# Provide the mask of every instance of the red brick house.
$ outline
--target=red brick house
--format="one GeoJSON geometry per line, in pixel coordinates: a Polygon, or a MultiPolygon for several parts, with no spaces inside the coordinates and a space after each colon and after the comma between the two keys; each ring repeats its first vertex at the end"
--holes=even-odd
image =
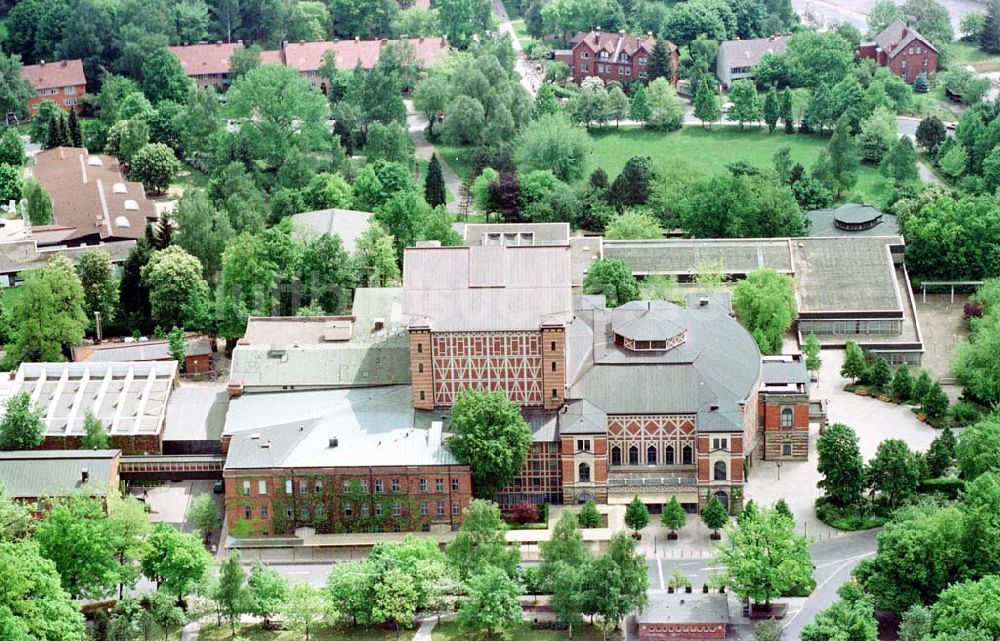
{"type": "MultiPolygon", "coordinates": [[[[597,76],[606,81],[616,80],[624,84],[637,80],[645,82],[649,79],[646,70],[656,44],[656,39],[651,35],[633,35],[620,31],[616,33],[602,32],[599,28],[587,33],[577,34],[571,41],[572,45],[571,49],[557,52],[555,57],[557,61],[565,62],[570,68],[573,81],[579,85],[585,77],[597,76]]],[[[664,41],[669,48],[673,73],[671,80],[672,84],[676,84],[676,71],[679,59],[679,50],[672,42],[664,41]]]]}
{"type": "Polygon", "coordinates": [[[82,62],[79,58],[49,63],[43,62],[33,65],[24,65],[23,74],[33,88],[34,93],[28,102],[28,109],[33,114],[37,111],[39,103],[45,100],[52,100],[61,108],[67,112],[76,105],[79,99],[86,91],[86,79],[82,62]]]}
{"type": "Polygon", "coordinates": [[[913,83],[917,76],[922,73],[927,74],[935,73],[937,69],[938,49],[912,27],[897,19],[875,37],[874,41],[861,43],[859,49],[859,57],[873,59],[878,65],[889,68],[895,75],[899,76],[909,83],[913,83]]]}

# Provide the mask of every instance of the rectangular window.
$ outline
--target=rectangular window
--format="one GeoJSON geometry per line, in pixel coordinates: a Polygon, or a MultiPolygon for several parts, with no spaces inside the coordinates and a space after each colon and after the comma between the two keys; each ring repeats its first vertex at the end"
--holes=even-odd
{"type": "Polygon", "coordinates": [[[393,505],[393,516],[397,517],[401,516],[401,503],[397,502],[396,501],[393,505]]]}
{"type": "Polygon", "coordinates": [[[426,479],[420,479],[419,484],[420,491],[426,493],[428,490],[428,484],[426,479]]]}
{"type": "Polygon", "coordinates": [[[536,477],[535,477],[531,479],[531,484],[533,488],[537,488],[541,486],[541,479],[536,477]]]}
{"type": "Polygon", "coordinates": [[[724,438],[713,438],[713,445],[712,450],[724,450],[728,449],[728,439],[724,438]]]}
{"type": "Polygon", "coordinates": [[[368,480],[363,478],[360,482],[361,490],[363,493],[367,494],[368,492],[368,480]]]}
{"type": "Polygon", "coordinates": [[[252,518],[252,507],[248,505],[244,507],[244,517],[247,521],[248,520],[252,518]]]}
{"type": "Polygon", "coordinates": [[[400,490],[400,483],[399,479],[393,479],[391,482],[391,489],[393,493],[398,493],[400,490]]]}
{"type": "Polygon", "coordinates": [[[375,493],[378,494],[382,494],[384,491],[384,483],[383,481],[379,479],[380,480],[375,480],[375,493]]]}
{"type": "Polygon", "coordinates": [[[458,501],[453,501],[452,504],[452,514],[455,516],[459,516],[461,511],[460,502],[458,501]]]}
{"type": "Polygon", "coordinates": [[[308,494],[309,490],[309,482],[306,480],[299,480],[299,494],[308,494]]]}
{"type": "Polygon", "coordinates": [[[260,496],[267,496],[267,484],[265,480],[258,480],[258,492],[260,496]]]}
{"type": "Polygon", "coordinates": [[[314,487],[313,489],[314,493],[321,493],[323,489],[323,482],[317,479],[314,483],[314,487]]]}
{"type": "Polygon", "coordinates": [[[442,518],[445,516],[445,502],[440,500],[436,504],[436,511],[437,517],[442,518]]]}
{"type": "Polygon", "coordinates": [[[251,484],[249,480],[244,480],[242,483],[242,492],[244,496],[249,496],[251,491],[251,484]]]}
{"type": "Polygon", "coordinates": [[[383,514],[383,508],[381,504],[382,503],[376,503],[374,509],[375,516],[381,517],[383,514]]]}
{"type": "Polygon", "coordinates": [[[577,439],[577,450],[580,451],[589,452],[591,449],[591,441],[588,439],[577,439]]]}
{"type": "Polygon", "coordinates": [[[292,480],[286,480],[285,483],[285,493],[288,494],[292,494],[293,492],[293,485],[292,480]]]}
{"type": "Polygon", "coordinates": [[[353,504],[349,502],[345,502],[343,505],[343,512],[345,516],[352,516],[353,512],[353,504]]]}
{"type": "Polygon", "coordinates": [[[458,492],[460,488],[459,485],[459,479],[455,478],[454,478],[452,479],[451,480],[451,486],[452,492],[458,492]]]}
{"type": "Polygon", "coordinates": [[[581,56],[580,54],[581,59],[589,59],[589,53],[587,52],[581,52],[581,56]]]}
{"type": "Polygon", "coordinates": [[[268,506],[267,504],[262,504],[260,507],[260,515],[262,519],[266,519],[269,517],[268,506]]]}
{"type": "Polygon", "coordinates": [[[643,79],[647,78],[647,72],[645,71],[640,71],[639,73],[639,77],[643,79]]]}
{"type": "Polygon", "coordinates": [[[290,505],[286,507],[286,517],[290,519],[294,518],[293,506],[290,505]]]}
{"type": "MultiPolygon", "coordinates": [[[[585,73],[589,72],[589,67],[587,64],[583,64],[582,66],[581,64],[581,70],[584,74],[585,73]]],[[[37,105],[35,108],[37,109],[37,105]]]]}
{"type": "Polygon", "coordinates": [[[429,515],[429,507],[427,502],[421,502],[420,507],[420,514],[425,517],[429,515]]]}
{"type": "Polygon", "coordinates": [[[444,479],[436,479],[435,483],[436,493],[440,493],[444,492],[444,479]]]}
{"type": "Polygon", "coordinates": [[[316,518],[322,520],[326,520],[326,511],[324,505],[320,504],[315,507],[316,518]]]}
{"type": "Polygon", "coordinates": [[[624,72],[626,76],[630,76],[631,74],[631,68],[626,68],[625,67],[624,72]]]}
{"type": "Polygon", "coordinates": [[[303,520],[308,520],[310,515],[310,511],[308,506],[302,506],[300,510],[300,518],[303,520]]]}
{"type": "Polygon", "coordinates": [[[351,485],[350,481],[344,481],[342,485],[344,494],[349,494],[351,485]]]}
{"type": "Polygon", "coordinates": [[[76,87],[71,85],[72,86],[65,86],[64,91],[65,95],[74,95],[76,91],[76,87]]]}
{"type": "Polygon", "coordinates": [[[366,517],[370,516],[369,515],[369,505],[366,503],[362,503],[360,509],[361,516],[366,517]]]}

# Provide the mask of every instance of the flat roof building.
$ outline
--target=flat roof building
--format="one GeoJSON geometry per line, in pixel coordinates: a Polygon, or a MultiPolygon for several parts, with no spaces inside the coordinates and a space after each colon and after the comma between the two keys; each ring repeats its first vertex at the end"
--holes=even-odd
{"type": "Polygon", "coordinates": [[[725,639],[730,621],[727,595],[715,592],[709,593],[693,593],[655,595],[636,618],[638,638],[642,641],[661,641],[677,639],[695,640],[706,639],[725,639]]]}
{"type": "Polygon", "coordinates": [[[847,236],[898,236],[899,232],[895,215],[886,214],[871,205],[856,203],[848,203],[834,209],[823,209],[810,211],[805,214],[809,221],[809,236],[814,237],[847,236]]]}

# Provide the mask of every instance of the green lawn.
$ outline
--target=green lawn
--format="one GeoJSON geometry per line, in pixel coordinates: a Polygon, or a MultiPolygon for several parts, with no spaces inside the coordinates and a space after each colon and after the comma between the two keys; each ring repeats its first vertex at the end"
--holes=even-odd
{"type": "MultiPolygon", "coordinates": [[[[592,133],[595,145],[587,173],[599,167],[603,168],[611,179],[617,176],[628,159],[638,155],[649,155],[669,172],[684,168],[711,174],[724,170],[726,164],[738,161],[745,161],[762,168],[771,168],[774,154],[781,147],[790,146],[792,159],[810,169],[828,142],[825,136],[796,134],[788,135],[778,130],[769,134],[766,128],[749,126],[743,131],[731,126],[716,126],[710,129],[693,126],[667,133],[631,127],[592,133]]],[[[889,193],[888,185],[873,166],[861,166],[853,198],[866,202],[877,201],[889,193]]]]}
{"type": "MultiPolygon", "coordinates": [[[[346,627],[318,626],[310,630],[310,641],[396,641],[397,635],[396,631],[375,627],[346,627]]],[[[276,631],[265,631],[260,624],[236,624],[236,636],[242,637],[248,641],[301,641],[305,638],[303,634],[286,630],[276,631]]],[[[214,622],[202,625],[198,641],[227,641],[232,638],[230,626],[226,623],[219,627],[214,622]]],[[[413,636],[413,630],[402,629],[399,634],[400,641],[410,641],[413,636]]]]}
{"type": "MultiPolygon", "coordinates": [[[[554,630],[533,630],[527,623],[518,628],[508,631],[507,641],[565,641],[568,635],[566,631],[554,630]]],[[[437,625],[434,629],[432,635],[432,641],[472,641],[480,637],[473,632],[452,622],[445,622],[437,625]]],[[[573,628],[573,639],[577,641],[601,641],[603,637],[600,629],[594,626],[586,624],[581,624],[573,628]]],[[[622,634],[618,631],[609,633],[609,639],[620,639],[622,634]]]]}
{"type": "Polygon", "coordinates": [[[1000,64],[1000,56],[987,53],[980,48],[977,43],[960,41],[956,41],[947,45],[948,59],[949,67],[962,66],[969,64],[973,65],[988,64],[1000,64]]]}
{"type": "Polygon", "coordinates": [[[474,147],[450,146],[442,144],[435,144],[434,146],[439,157],[445,160],[458,177],[464,181],[471,171],[471,157],[474,147]]]}

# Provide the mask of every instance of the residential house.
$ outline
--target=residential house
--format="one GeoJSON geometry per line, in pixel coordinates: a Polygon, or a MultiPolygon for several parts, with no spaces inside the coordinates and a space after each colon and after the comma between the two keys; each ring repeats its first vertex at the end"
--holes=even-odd
{"type": "Polygon", "coordinates": [[[221,91],[227,90],[229,83],[230,60],[234,52],[242,48],[242,41],[230,43],[220,42],[213,43],[203,42],[189,45],[168,47],[170,51],[178,58],[187,76],[194,80],[198,88],[212,86],[221,91]]]}
{"type": "Polygon", "coordinates": [[[157,216],[153,202],[147,199],[142,183],[127,180],[116,157],[98,154],[91,154],[84,148],[58,147],[38,153],[30,172],[48,194],[52,202],[52,223],[31,228],[31,236],[39,247],[73,247],[85,245],[92,246],[107,242],[137,239],[144,234],[147,223],[155,221],[157,216]]]}
{"type": "Polygon", "coordinates": [[[909,83],[913,83],[919,74],[934,74],[937,69],[938,51],[935,46],[912,27],[897,18],[884,30],[875,37],[874,41],[861,43],[858,50],[860,57],[874,60],[878,65],[889,68],[895,75],[899,76],[909,83]]]}
{"type": "MultiPolygon", "coordinates": [[[[603,31],[598,28],[588,33],[580,33],[571,39],[571,49],[556,52],[556,60],[564,62],[570,67],[572,80],[578,85],[585,77],[596,76],[607,82],[615,80],[625,85],[636,80],[646,82],[648,78],[647,68],[656,44],[656,39],[652,34],[642,35],[626,34],[623,30],[616,33],[603,31]]],[[[676,71],[679,60],[679,50],[672,42],[664,41],[670,52],[671,66],[674,73],[670,81],[676,85],[676,71]]]]}
{"type": "Polygon", "coordinates": [[[45,100],[53,101],[66,112],[75,107],[81,96],[86,92],[86,77],[81,59],[72,59],[48,63],[43,61],[38,64],[23,66],[23,75],[31,85],[34,93],[28,100],[28,109],[31,114],[37,112],[39,104],[45,100]]]}
{"type": "Polygon", "coordinates": [[[716,75],[723,86],[727,89],[738,79],[754,79],[754,69],[765,54],[779,54],[785,52],[789,37],[778,35],[773,35],[766,38],[762,38],[743,40],[731,40],[720,43],[716,61],[716,75]]]}

